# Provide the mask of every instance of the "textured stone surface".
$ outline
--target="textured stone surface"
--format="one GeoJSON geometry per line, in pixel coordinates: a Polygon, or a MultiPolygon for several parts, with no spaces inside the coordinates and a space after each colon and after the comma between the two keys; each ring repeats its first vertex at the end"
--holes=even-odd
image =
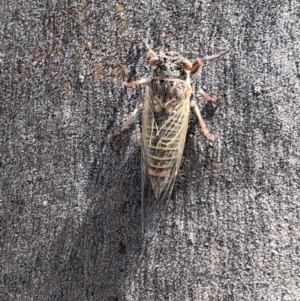
{"type": "Polygon", "coordinates": [[[0,125],[0,246],[0,300],[103,300],[108,301],[135,300],[182,300],[300,301],[300,207],[299,202],[300,168],[299,163],[300,145],[300,70],[300,7],[298,1],[232,1],[100,1],[95,3],[83,1],[7,1],[0,3],[0,78],[1,82],[0,107],[1,112],[0,125]],[[208,125],[220,139],[211,147],[202,135],[195,116],[191,117],[182,167],[164,218],[154,239],[144,243],[141,233],[140,204],[140,118],[118,139],[113,139],[111,133],[122,125],[128,115],[143,98],[144,88],[129,89],[120,87],[119,82],[149,75],[145,51],[136,33],[146,38],[155,51],[160,49],[177,51],[192,60],[232,46],[232,53],[219,61],[208,62],[195,80],[196,87],[204,86],[208,92],[223,97],[219,105],[205,105],[198,91],[195,95],[208,125]]]}

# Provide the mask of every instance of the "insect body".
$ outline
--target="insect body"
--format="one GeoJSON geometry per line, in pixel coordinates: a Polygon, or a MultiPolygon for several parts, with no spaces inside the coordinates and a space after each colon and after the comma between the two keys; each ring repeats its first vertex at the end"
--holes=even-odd
{"type": "MultiPolygon", "coordinates": [[[[159,53],[159,55],[152,51],[146,42],[143,41],[148,49],[149,63],[152,68],[152,76],[148,78],[129,83],[122,83],[129,87],[134,87],[139,84],[146,83],[146,94],[144,104],[139,107],[143,109],[142,134],[141,168],[142,174],[142,218],[143,228],[146,236],[153,236],[165,210],[166,204],[170,198],[172,191],[182,158],[188,126],[190,107],[194,107],[204,134],[209,140],[214,140],[215,136],[209,132],[203,120],[197,105],[191,98],[193,91],[190,81],[190,76],[198,72],[201,68],[204,60],[214,59],[226,54],[229,50],[223,51],[218,54],[198,60],[193,64],[180,55],[174,52],[159,53]]],[[[200,92],[207,100],[214,101],[220,99],[217,97],[211,97],[202,90],[200,92]]],[[[136,109],[132,115],[122,128],[119,133],[123,131],[130,123],[138,110],[136,109]]]]}

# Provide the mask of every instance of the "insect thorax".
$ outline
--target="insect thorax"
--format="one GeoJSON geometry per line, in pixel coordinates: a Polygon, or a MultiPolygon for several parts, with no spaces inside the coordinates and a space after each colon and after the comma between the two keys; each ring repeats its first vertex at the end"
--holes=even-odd
{"type": "Polygon", "coordinates": [[[175,52],[160,52],[157,63],[153,67],[153,76],[151,81],[149,84],[149,91],[151,96],[152,106],[155,111],[171,112],[177,109],[180,104],[186,99],[187,91],[190,87],[189,81],[189,71],[185,70],[183,62],[185,61],[184,57],[183,57],[175,52]]]}
{"type": "Polygon", "coordinates": [[[156,111],[164,112],[169,113],[175,110],[176,111],[185,100],[187,94],[188,86],[185,81],[176,82],[178,81],[173,81],[166,79],[167,80],[159,79],[152,79],[149,85],[149,89],[152,108],[156,111]]]}

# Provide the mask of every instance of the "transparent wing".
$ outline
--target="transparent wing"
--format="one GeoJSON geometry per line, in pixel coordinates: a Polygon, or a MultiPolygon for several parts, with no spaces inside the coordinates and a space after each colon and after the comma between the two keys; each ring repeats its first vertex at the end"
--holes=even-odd
{"type": "Polygon", "coordinates": [[[168,113],[161,111],[154,110],[153,103],[154,96],[151,90],[148,86],[143,110],[142,133],[142,151],[141,164],[142,168],[141,172],[142,176],[142,216],[143,230],[146,236],[151,237],[155,234],[159,222],[163,216],[167,202],[170,198],[174,184],[180,165],[185,144],[188,125],[190,106],[190,93],[188,89],[184,97],[172,112],[168,113]]]}

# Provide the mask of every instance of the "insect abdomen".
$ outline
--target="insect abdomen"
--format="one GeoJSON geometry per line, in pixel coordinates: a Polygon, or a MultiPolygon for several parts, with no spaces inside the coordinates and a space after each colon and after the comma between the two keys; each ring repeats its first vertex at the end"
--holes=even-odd
{"type": "Polygon", "coordinates": [[[164,190],[166,186],[169,182],[170,178],[175,179],[177,171],[176,165],[180,164],[182,152],[182,147],[184,146],[186,133],[182,131],[183,127],[183,119],[180,114],[178,119],[176,113],[169,114],[161,113],[160,114],[156,112],[155,120],[160,122],[154,126],[147,126],[147,135],[144,137],[145,141],[147,158],[148,172],[153,190],[157,199],[164,190]]]}

